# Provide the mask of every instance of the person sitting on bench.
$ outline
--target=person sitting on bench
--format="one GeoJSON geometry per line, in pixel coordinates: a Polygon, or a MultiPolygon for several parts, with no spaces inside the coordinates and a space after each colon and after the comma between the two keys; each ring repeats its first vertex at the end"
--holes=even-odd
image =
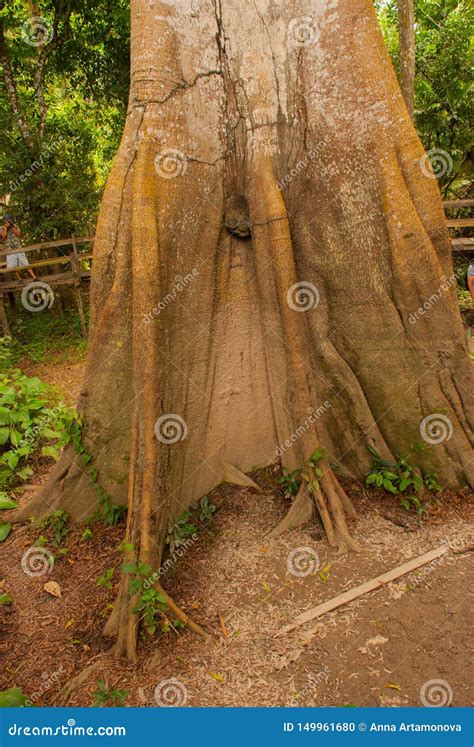
{"type": "MultiPolygon", "coordinates": [[[[20,230],[15,224],[12,216],[7,214],[4,218],[4,224],[0,229],[0,240],[4,240],[7,249],[15,250],[21,248],[20,235],[20,230]]],[[[12,269],[26,267],[27,271],[32,279],[36,281],[36,276],[33,270],[28,266],[29,262],[24,252],[17,252],[14,254],[8,254],[6,257],[7,268],[12,269]]],[[[21,280],[20,272],[16,269],[15,274],[17,279],[21,280]]]]}

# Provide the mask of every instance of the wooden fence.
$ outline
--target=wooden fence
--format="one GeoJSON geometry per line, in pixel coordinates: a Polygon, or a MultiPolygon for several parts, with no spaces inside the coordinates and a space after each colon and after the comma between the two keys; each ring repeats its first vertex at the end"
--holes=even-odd
{"type": "MultiPolygon", "coordinates": [[[[10,335],[10,329],[4,301],[6,296],[9,298],[13,320],[17,319],[17,311],[15,293],[21,293],[27,286],[36,283],[30,276],[18,278],[12,277],[18,272],[25,274],[25,270],[31,269],[36,275],[39,268],[43,272],[46,268],[46,273],[37,275],[37,281],[51,286],[71,286],[74,292],[74,296],[81,324],[82,335],[86,336],[87,332],[81,290],[81,284],[90,280],[92,255],[91,251],[79,251],[79,245],[93,242],[95,237],[77,237],[73,234],[70,238],[30,245],[15,250],[7,249],[0,244],[0,325],[3,329],[3,334],[10,335]],[[53,250],[57,250],[62,247],[71,247],[67,253],[31,261],[28,265],[17,268],[6,268],[6,256],[20,253],[43,252],[53,250]]],[[[34,293],[34,284],[31,289],[34,293]]]]}
{"type": "MultiPolygon", "coordinates": [[[[79,245],[93,242],[95,237],[77,237],[73,235],[70,238],[30,245],[14,251],[6,249],[0,244],[0,325],[3,329],[3,334],[11,334],[4,302],[5,296],[9,298],[12,317],[16,321],[17,313],[15,294],[23,291],[26,286],[35,282],[30,278],[15,279],[11,277],[17,270],[2,266],[7,255],[11,254],[50,251],[65,247],[71,247],[68,253],[32,261],[27,267],[20,267],[21,272],[30,268],[36,273],[36,269],[47,270],[46,274],[38,276],[38,281],[49,286],[72,286],[81,324],[82,334],[86,336],[86,327],[81,290],[81,285],[89,280],[91,272],[92,251],[79,251],[79,245]],[[59,273],[58,266],[62,269],[59,273]]],[[[452,252],[469,253],[474,252],[474,237],[456,237],[451,240],[452,252]]],[[[456,229],[474,227],[474,220],[470,218],[452,218],[448,216],[446,221],[448,228],[456,229]]],[[[474,208],[474,200],[450,200],[443,203],[447,212],[461,208],[474,208]]]]}

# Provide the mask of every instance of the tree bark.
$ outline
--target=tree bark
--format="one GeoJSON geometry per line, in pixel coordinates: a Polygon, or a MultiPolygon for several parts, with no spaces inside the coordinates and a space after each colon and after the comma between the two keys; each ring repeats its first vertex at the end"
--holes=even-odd
{"type": "Polygon", "coordinates": [[[400,85],[407,109],[412,120],[414,116],[414,96],[415,74],[416,57],[415,52],[415,25],[414,0],[397,0],[399,27],[399,49],[400,71],[400,85]]]}
{"type": "MultiPolygon", "coordinates": [[[[242,472],[280,460],[288,470],[303,469],[300,494],[277,532],[319,513],[331,545],[357,548],[345,517],[354,511],[331,466],[361,479],[370,465],[367,443],[387,458],[413,450],[423,419],[434,413],[450,419],[451,437],[415,453],[414,464],[424,472],[434,472],[452,490],[474,479],[472,464],[472,380],[452,276],[451,256],[440,195],[405,107],[370,0],[342,0],[332,5],[305,2],[218,0],[191,7],[183,0],[170,3],[132,0],[132,87],[125,131],[103,199],[94,248],[90,350],[80,406],[85,425],[84,438],[102,485],[116,503],[128,503],[127,531],[128,559],[159,567],[168,522],[232,473],[229,463],[242,472]],[[327,452],[314,467],[310,456],[320,444],[327,452]]],[[[84,520],[96,506],[97,492],[80,459],[68,450],[49,483],[28,510],[39,515],[60,506],[78,520],[84,520]]],[[[138,623],[124,576],[108,632],[118,635],[117,652],[134,658],[138,623]]]]}

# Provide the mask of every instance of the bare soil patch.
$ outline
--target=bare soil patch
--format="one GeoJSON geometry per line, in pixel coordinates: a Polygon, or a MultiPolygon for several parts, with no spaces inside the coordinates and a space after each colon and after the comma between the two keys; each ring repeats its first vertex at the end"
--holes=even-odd
{"type": "Polygon", "coordinates": [[[472,702],[466,663],[469,659],[469,612],[472,607],[472,545],[474,533],[472,495],[445,496],[423,524],[399,507],[396,499],[370,495],[354,485],[352,492],[359,514],[352,530],[363,546],[362,555],[335,553],[327,544],[317,526],[292,531],[277,539],[267,540],[264,535],[285,513],[288,504],[276,486],[276,472],[267,470],[256,477],[264,489],[262,493],[223,485],[209,497],[217,506],[216,516],[166,574],[162,583],[182,607],[213,634],[205,641],[186,631],[142,640],[136,664],[115,660],[110,652],[111,642],[103,636],[103,626],[113,602],[122,557],[118,549],[124,525],[113,528],[94,525],[92,540],[81,540],[82,528],[73,528],[65,541],[69,553],[56,561],[50,574],[36,578],[25,575],[21,567],[22,554],[37,541],[39,530],[29,526],[15,527],[10,538],[0,548],[2,589],[13,594],[13,605],[0,607],[2,620],[0,689],[18,685],[39,705],[92,705],[98,678],[105,677],[108,687],[128,690],[126,705],[156,706],[155,688],[168,679],[179,680],[179,695],[189,706],[338,705],[421,705],[420,690],[430,680],[443,680],[455,706],[465,706],[472,702]],[[280,638],[275,635],[303,611],[447,541],[455,551],[421,569],[280,638]],[[288,555],[299,548],[310,548],[309,561],[312,573],[297,576],[288,555]],[[115,570],[112,590],[96,586],[96,579],[112,566],[115,570]],[[96,664],[72,692],[64,694],[65,684],[92,664],[96,664]],[[50,579],[60,583],[62,597],[50,597],[42,588],[50,579]]]}

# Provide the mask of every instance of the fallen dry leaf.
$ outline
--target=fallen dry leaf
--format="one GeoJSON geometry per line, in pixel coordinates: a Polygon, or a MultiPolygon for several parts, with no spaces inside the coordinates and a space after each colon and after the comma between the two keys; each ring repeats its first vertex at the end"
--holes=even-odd
{"type": "Polygon", "coordinates": [[[207,673],[214,678],[216,680],[223,683],[225,680],[223,676],[218,673],[210,671],[207,673]]]}
{"type": "Polygon", "coordinates": [[[43,589],[49,594],[55,597],[61,597],[61,589],[58,583],[54,581],[49,581],[44,585],[43,589]]]}

